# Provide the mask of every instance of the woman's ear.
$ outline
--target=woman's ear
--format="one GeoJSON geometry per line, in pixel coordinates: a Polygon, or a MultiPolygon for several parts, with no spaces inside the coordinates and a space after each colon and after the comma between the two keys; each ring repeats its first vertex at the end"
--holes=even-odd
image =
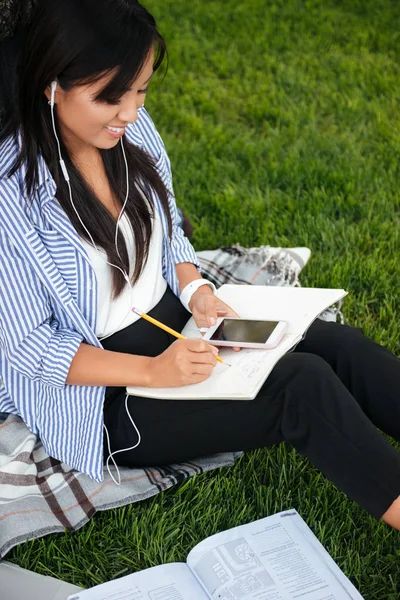
{"type": "Polygon", "coordinates": [[[48,101],[50,102],[51,94],[51,86],[49,86],[45,89],[44,93],[48,101]]]}
{"type": "Polygon", "coordinates": [[[49,104],[53,101],[54,105],[56,103],[56,99],[57,93],[56,91],[58,87],[57,81],[55,79],[45,90],[45,92],[44,92],[49,104]]]}

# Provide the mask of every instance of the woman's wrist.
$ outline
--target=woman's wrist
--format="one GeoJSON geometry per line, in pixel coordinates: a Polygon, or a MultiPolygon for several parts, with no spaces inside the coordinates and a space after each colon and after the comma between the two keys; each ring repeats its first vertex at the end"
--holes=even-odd
{"type": "Polygon", "coordinates": [[[199,278],[193,280],[184,287],[180,295],[180,300],[184,307],[190,312],[191,312],[190,304],[193,296],[199,292],[205,293],[209,293],[214,294],[216,289],[213,283],[203,278],[199,278]]]}
{"type": "Polygon", "coordinates": [[[131,371],[133,376],[132,378],[135,382],[130,384],[131,386],[150,387],[154,387],[153,385],[154,369],[153,365],[154,359],[151,357],[144,356],[130,355],[135,358],[133,368],[131,371]],[[136,359],[140,359],[139,361],[136,359]]]}
{"type": "Polygon", "coordinates": [[[214,296],[214,292],[209,285],[204,285],[194,292],[191,297],[189,304],[189,311],[192,312],[193,310],[193,304],[196,298],[203,295],[209,295],[214,296]]]}

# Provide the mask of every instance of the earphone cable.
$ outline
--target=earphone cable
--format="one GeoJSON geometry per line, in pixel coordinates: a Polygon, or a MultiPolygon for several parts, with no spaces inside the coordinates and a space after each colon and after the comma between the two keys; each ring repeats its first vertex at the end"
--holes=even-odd
{"type": "MultiPolygon", "coordinates": [[[[56,130],[54,114],[54,99],[57,82],[53,81],[51,85],[51,98],[50,102],[52,127],[56,139],[60,164],[64,178],[68,186],[70,202],[83,228],[87,234],[95,251],[104,258],[95,243],[90,233],[83,222],[77,210],[73,201],[69,175],[64,161],[62,157],[60,142],[56,130]]],[[[138,441],[131,447],[111,452],[109,434],[106,426],[103,422],[103,427],[106,433],[109,456],[106,461],[106,468],[111,478],[116,485],[120,485],[121,479],[119,470],[114,458],[115,454],[135,449],[141,443],[141,435],[128,409],[128,400],[129,394],[127,393],[125,399],[125,409],[129,419],[133,426],[138,436],[138,441]],[[118,475],[118,482],[111,472],[109,464],[111,459],[118,475]]],[[[123,215],[129,195],[129,170],[124,145],[121,137],[121,144],[126,170],[126,192],[125,199],[118,217],[116,225],[115,239],[115,248],[118,255],[122,261],[117,244],[119,223],[123,215]]],[[[119,331],[122,324],[130,313],[133,305],[133,287],[129,278],[129,275],[118,266],[105,260],[106,264],[119,270],[123,275],[125,280],[128,284],[131,292],[129,309],[116,330],[108,335],[98,339],[101,341],[119,331]]]]}

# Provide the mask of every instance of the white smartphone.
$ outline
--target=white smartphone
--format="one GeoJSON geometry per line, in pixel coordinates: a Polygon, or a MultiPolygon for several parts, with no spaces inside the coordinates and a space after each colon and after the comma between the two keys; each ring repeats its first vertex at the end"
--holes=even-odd
{"type": "Polygon", "coordinates": [[[213,345],[220,346],[240,347],[249,348],[260,348],[267,349],[276,347],[282,338],[287,328],[287,322],[283,321],[271,321],[254,319],[230,318],[218,318],[215,326],[209,327],[203,338],[213,345]]]}

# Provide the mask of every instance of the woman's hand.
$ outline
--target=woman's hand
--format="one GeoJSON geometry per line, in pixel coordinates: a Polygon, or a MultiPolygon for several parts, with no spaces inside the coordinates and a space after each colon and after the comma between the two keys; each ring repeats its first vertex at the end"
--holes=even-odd
{"type": "Polygon", "coordinates": [[[204,340],[198,339],[194,340],[187,339],[183,340],[177,340],[161,354],[154,358],[149,359],[150,374],[149,383],[149,387],[177,387],[201,382],[208,378],[216,364],[217,349],[204,340]]]}
{"type": "Polygon", "coordinates": [[[202,285],[192,296],[189,305],[198,328],[210,327],[215,324],[218,317],[235,317],[239,316],[232,308],[218,298],[207,285],[202,285]]]}

